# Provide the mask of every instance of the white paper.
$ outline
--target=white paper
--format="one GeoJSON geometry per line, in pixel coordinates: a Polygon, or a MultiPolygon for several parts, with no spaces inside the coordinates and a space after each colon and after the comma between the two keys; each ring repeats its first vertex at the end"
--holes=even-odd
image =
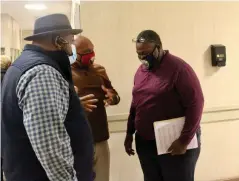
{"type": "MultiPolygon", "coordinates": [[[[168,153],[167,149],[168,150],[172,143],[180,137],[185,121],[185,117],[182,117],[173,119],[169,120],[166,120],[154,122],[154,128],[156,140],[158,155],[166,154],[168,153]]],[[[198,142],[196,134],[195,135],[188,146],[187,149],[193,149],[198,147],[198,142]]]]}

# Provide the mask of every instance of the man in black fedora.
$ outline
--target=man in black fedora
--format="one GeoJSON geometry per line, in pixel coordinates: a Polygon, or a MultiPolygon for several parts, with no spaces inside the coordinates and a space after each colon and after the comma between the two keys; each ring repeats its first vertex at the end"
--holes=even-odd
{"type": "Polygon", "coordinates": [[[21,55],[11,66],[6,73],[2,86],[2,146],[3,168],[7,181],[93,181],[92,163],[93,157],[93,142],[91,132],[78,97],[74,89],[71,72],[70,64],[74,62],[77,56],[75,48],[72,44],[74,35],[81,33],[82,29],[72,29],[68,18],[62,14],[54,14],[42,17],[36,20],[33,35],[24,39],[34,43],[26,45],[21,55]]]}

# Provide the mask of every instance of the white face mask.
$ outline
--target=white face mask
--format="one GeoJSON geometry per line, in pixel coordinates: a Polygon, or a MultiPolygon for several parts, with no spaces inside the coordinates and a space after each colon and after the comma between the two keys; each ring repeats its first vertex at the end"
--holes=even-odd
{"type": "Polygon", "coordinates": [[[72,50],[72,55],[70,56],[68,56],[70,63],[71,64],[75,63],[76,59],[77,61],[77,56],[76,49],[75,45],[72,44],[71,46],[72,50]]]}

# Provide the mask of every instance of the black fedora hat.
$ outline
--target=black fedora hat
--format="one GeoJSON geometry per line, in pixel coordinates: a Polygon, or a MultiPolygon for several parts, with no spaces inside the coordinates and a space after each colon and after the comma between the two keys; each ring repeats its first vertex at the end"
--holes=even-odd
{"type": "Polygon", "coordinates": [[[80,29],[72,29],[71,25],[67,16],[63,14],[52,14],[50,15],[44,16],[39,18],[35,21],[34,30],[34,31],[33,35],[29,36],[24,38],[24,40],[29,41],[31,41],[38,37],[39,37],[51,34],[56,34],[63,33],[75,35],[80,33],[83,31],[80,29]]]}

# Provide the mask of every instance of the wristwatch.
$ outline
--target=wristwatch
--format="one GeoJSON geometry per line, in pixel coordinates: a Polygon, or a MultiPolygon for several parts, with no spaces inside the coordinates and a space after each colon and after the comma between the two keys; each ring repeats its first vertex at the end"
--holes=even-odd
{"type": "Polygon", "coordinates": [[[118,104],[120,102],[120,98],[117,93],[114,97],[113,95],[113,102],[114,104],[118,104]]]}

